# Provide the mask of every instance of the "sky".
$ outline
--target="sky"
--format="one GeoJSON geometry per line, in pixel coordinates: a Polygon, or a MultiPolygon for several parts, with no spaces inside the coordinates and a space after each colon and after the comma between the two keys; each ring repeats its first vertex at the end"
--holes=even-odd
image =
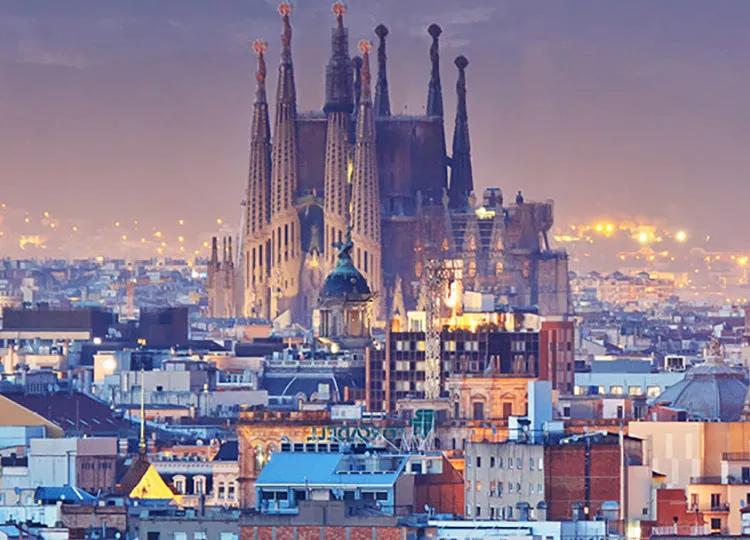
{"type": "MultiPolygon", "coordinates": [[[[442,26],[441,67],[449,138],[455,105],[455,55],[468,57],[467,81],[474,177],[477,189],[500,185],[509,200],[518,188],[530,199],[554,199],[558,227],[604,219],[625,219],[688,231],[691,238],[710,236],[716,248],[747,249],[750,193],[750,2],[743,0],[543,0],[352,0],[347,3],[352,54],[360,37],[376,40],[372,29],[381,22],[388,26],[389,78],[392,111],[423,112],[429,74],[427,26],[434,21],[442,26]]],[[[276,0],[0,0],[0,205],[0,255],[50,256],[115,255],[166,245],[198,249],[213,232],[236,229],[247,172],[248,134],[254,85],[252,39],[268,40],[269,89],[275,88],[280,27],[276,0]]],[[[295,0],[292,18],[294,62],[300,110],[320,109],[333,20],[329,1],[295,0]]]]}

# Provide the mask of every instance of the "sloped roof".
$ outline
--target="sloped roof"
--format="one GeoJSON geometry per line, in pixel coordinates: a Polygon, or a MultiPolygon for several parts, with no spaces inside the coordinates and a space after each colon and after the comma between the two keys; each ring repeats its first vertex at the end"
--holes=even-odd
{"type": "Polygon", "coordinates": [[[34,500],[42,504],[49,504],[59,502],[75,504],[93,504],[97,501],[96,497],[81,489],[70,485],[63,486],[43,487],[37,487],[34,496],[34,500]]]}
{"type": "Polygon", "coordinates": [[[370,456],[350,454],[319,452],[279,452],[273,454],[262,470],[255,483],[256,488],[271,487],[308,486],[329,486],[342,488],[351,486],[378,487],[388,488],[394,485],[403,470],[407,459],[403,456],[386,456],[380,455],[370,456]],[[388,459],[389,467],[379,467],[377,463],[384,463],[384,459],[388,459]],[[363,467],[351,467],[354,462],[363,467]],[[368,466],[368,459],[372,460],[368,466]]]}

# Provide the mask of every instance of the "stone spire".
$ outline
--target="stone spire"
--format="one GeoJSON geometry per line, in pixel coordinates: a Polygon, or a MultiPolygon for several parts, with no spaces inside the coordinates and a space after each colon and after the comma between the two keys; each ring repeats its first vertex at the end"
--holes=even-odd
{"type": "Polygon", "coordinates": [[[456,87],[457,93],[457,104],[451,162],[451,177],[449,190],[450,208],[461,209],[466,208],[469,195],[474,191],[470,150],[470,142],[466,101],[466,91],[465,70],[469,61],[463,56],[458,56],[455,61],[458,71],[458,78],[456,87]]]}
{"type": "Polygon", "coordinates": [[[352,183],[352,237],[356,248],[355,263],[360,272],[364,274],[374,291],[380,290],[380,269],[381,265],[379,196],[376,149],[375,144],[375,131],[371,93],[371,80],[369,54],[372,46],[367,40],[361,40],[358,45],[362,56],[360,110],[359,108],[354,153],[352,183]]]}
{"type": "Polygon", "coordinates": [[[265,82],[266,76],[266,67],[264,55],[268,45],[263,41],[257,39],[253,44],[253,49],[257,56],[257,64],[256,79],[257,83],[251,128],[249,171],[247,194],[246,240],[258,236],[269,222],[270,216],[271,166],[271,140],[265,82]]]}
{"type": "Polygon", "coordinates": [[[378,72],[375,93],[374,110],[377,117],[391,116],[390,106],[387,73],[386,38],[389,32],[387,27],[380,23],[375,29],[375,34],[379,37],[378,54],[378,72]]]}
{"type": "Polygon", "coordinates": [[[428,32],[432,38],[432,43],[430,48],[431,70],[431,75],[429,83],[426,115],[443,117],[443,101],[440,78],[439,63],[439,45],[438,40],[442,30],[440,26],[433,23],[428,28],[428,32]]]}
{"type": "Polygon", "coordinates": [[[331,46],[331,56],[326,67],[326,102],[323,110],[328,113],[340,111],[351,113],[353,109],[352,66],[348,50],[348,29],[344,27],[343,19],[346,9],[342,2],[335,2],[332,9],[336,18],[336,27],[332,29],[331,46]]]}
{"type": "Polygon", "coordinates": [[[298,169],[296,118],[296,94],[291,49],[292,29],[290,23],[291,5],[283,1],[278,8],[282,19],[282,48],[277,85],[276,106],[274,124],[274,138],[271,155],[271,208],[272,224],[264,256],[268,257],[270,264],[266,274],[273,283],[276,293],[270,295],[268,315],[274,318],[291,307],[299,289],[299,275],[301,251],[299,242],[300,234],[299,216],[294,205],[296,196],[298,169]]]}
{"type": "Polygon", "coordinates": [[[326,270],[330,270],[335,263],[336,257],[331,247],[334,243],[342,241],[348,225],[349,209],[350,139],[351,114],[353,107],[353,86],[352,65],[348,50],[348,31],[344,26],[343,17],[346,11],[342,2],[336,2],[333,6],[333,12],[336,18],[336,26],[332,31],[332,46],[331,57],[326,68],[326,103],[324,109],[327,115],[327,124],[324,181],[324,245],[326,270]]]}
{"type": "Polygon", "coordinates": [[[282,43],[282,48],[277,87],[275,119],[274,124],[274,142],[272,150],[271,215],[279,214],[287,210],[292,206],[297,184],[297,138],[295,121],[296,115],[296,95],[291,50],[292,31],[289,18],[291,11],[291,5],[283,1],[279,8],[283,24],[281,39],[282,43]]]}

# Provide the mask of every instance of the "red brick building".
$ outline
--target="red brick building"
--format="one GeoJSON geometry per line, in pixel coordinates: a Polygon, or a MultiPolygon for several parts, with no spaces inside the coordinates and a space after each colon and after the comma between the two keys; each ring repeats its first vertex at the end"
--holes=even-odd
{"type": "MultiPolygon", "coordinates": [[[[548,520],[572,520],[574,505],[581,505],[585,517],[592,518],[596,516],[605,501],[620,501],[622,461],[619,435],[599,432],[566,438],[559,444],[545,446],[545,492],[548,520]]],[[[623,442],[624,460],[626,464],[634,465],[642,463],[642,440],[624,437],[623,442]]]]}

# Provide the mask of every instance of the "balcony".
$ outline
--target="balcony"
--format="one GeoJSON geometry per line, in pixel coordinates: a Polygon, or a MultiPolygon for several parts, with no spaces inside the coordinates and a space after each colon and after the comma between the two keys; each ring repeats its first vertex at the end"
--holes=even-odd
{"type": "Polygon", "coordinates": [[[676,524],[671,526],[659,526],[652,528],[651,532],[652,536],[708,536],[711,532],[710,527],[706,525],[680,525],[676,524]]]}
{"type": "Polygon", "coordinates": [[[719,504],[697,505],[690,505],[690,512],[716,513],[726,513],[730,511],[730,505],[727,503],[717,503],[719,504]]]}
{"type": "Polygon", "coordinates": [[[691,477],[690,484],[699,485],[750,485],[750,476],[739,477],[732,475],[727,475],[726,477],[718,476],[709,476],[691,477]]]}
{"type": "Polygon", "coordinates": [[[731,452],[727,453],[722,453],[722,460],[725,461],[735,462],[740,461],[750,461],[750,453],[744,452],[731,452]]]}

